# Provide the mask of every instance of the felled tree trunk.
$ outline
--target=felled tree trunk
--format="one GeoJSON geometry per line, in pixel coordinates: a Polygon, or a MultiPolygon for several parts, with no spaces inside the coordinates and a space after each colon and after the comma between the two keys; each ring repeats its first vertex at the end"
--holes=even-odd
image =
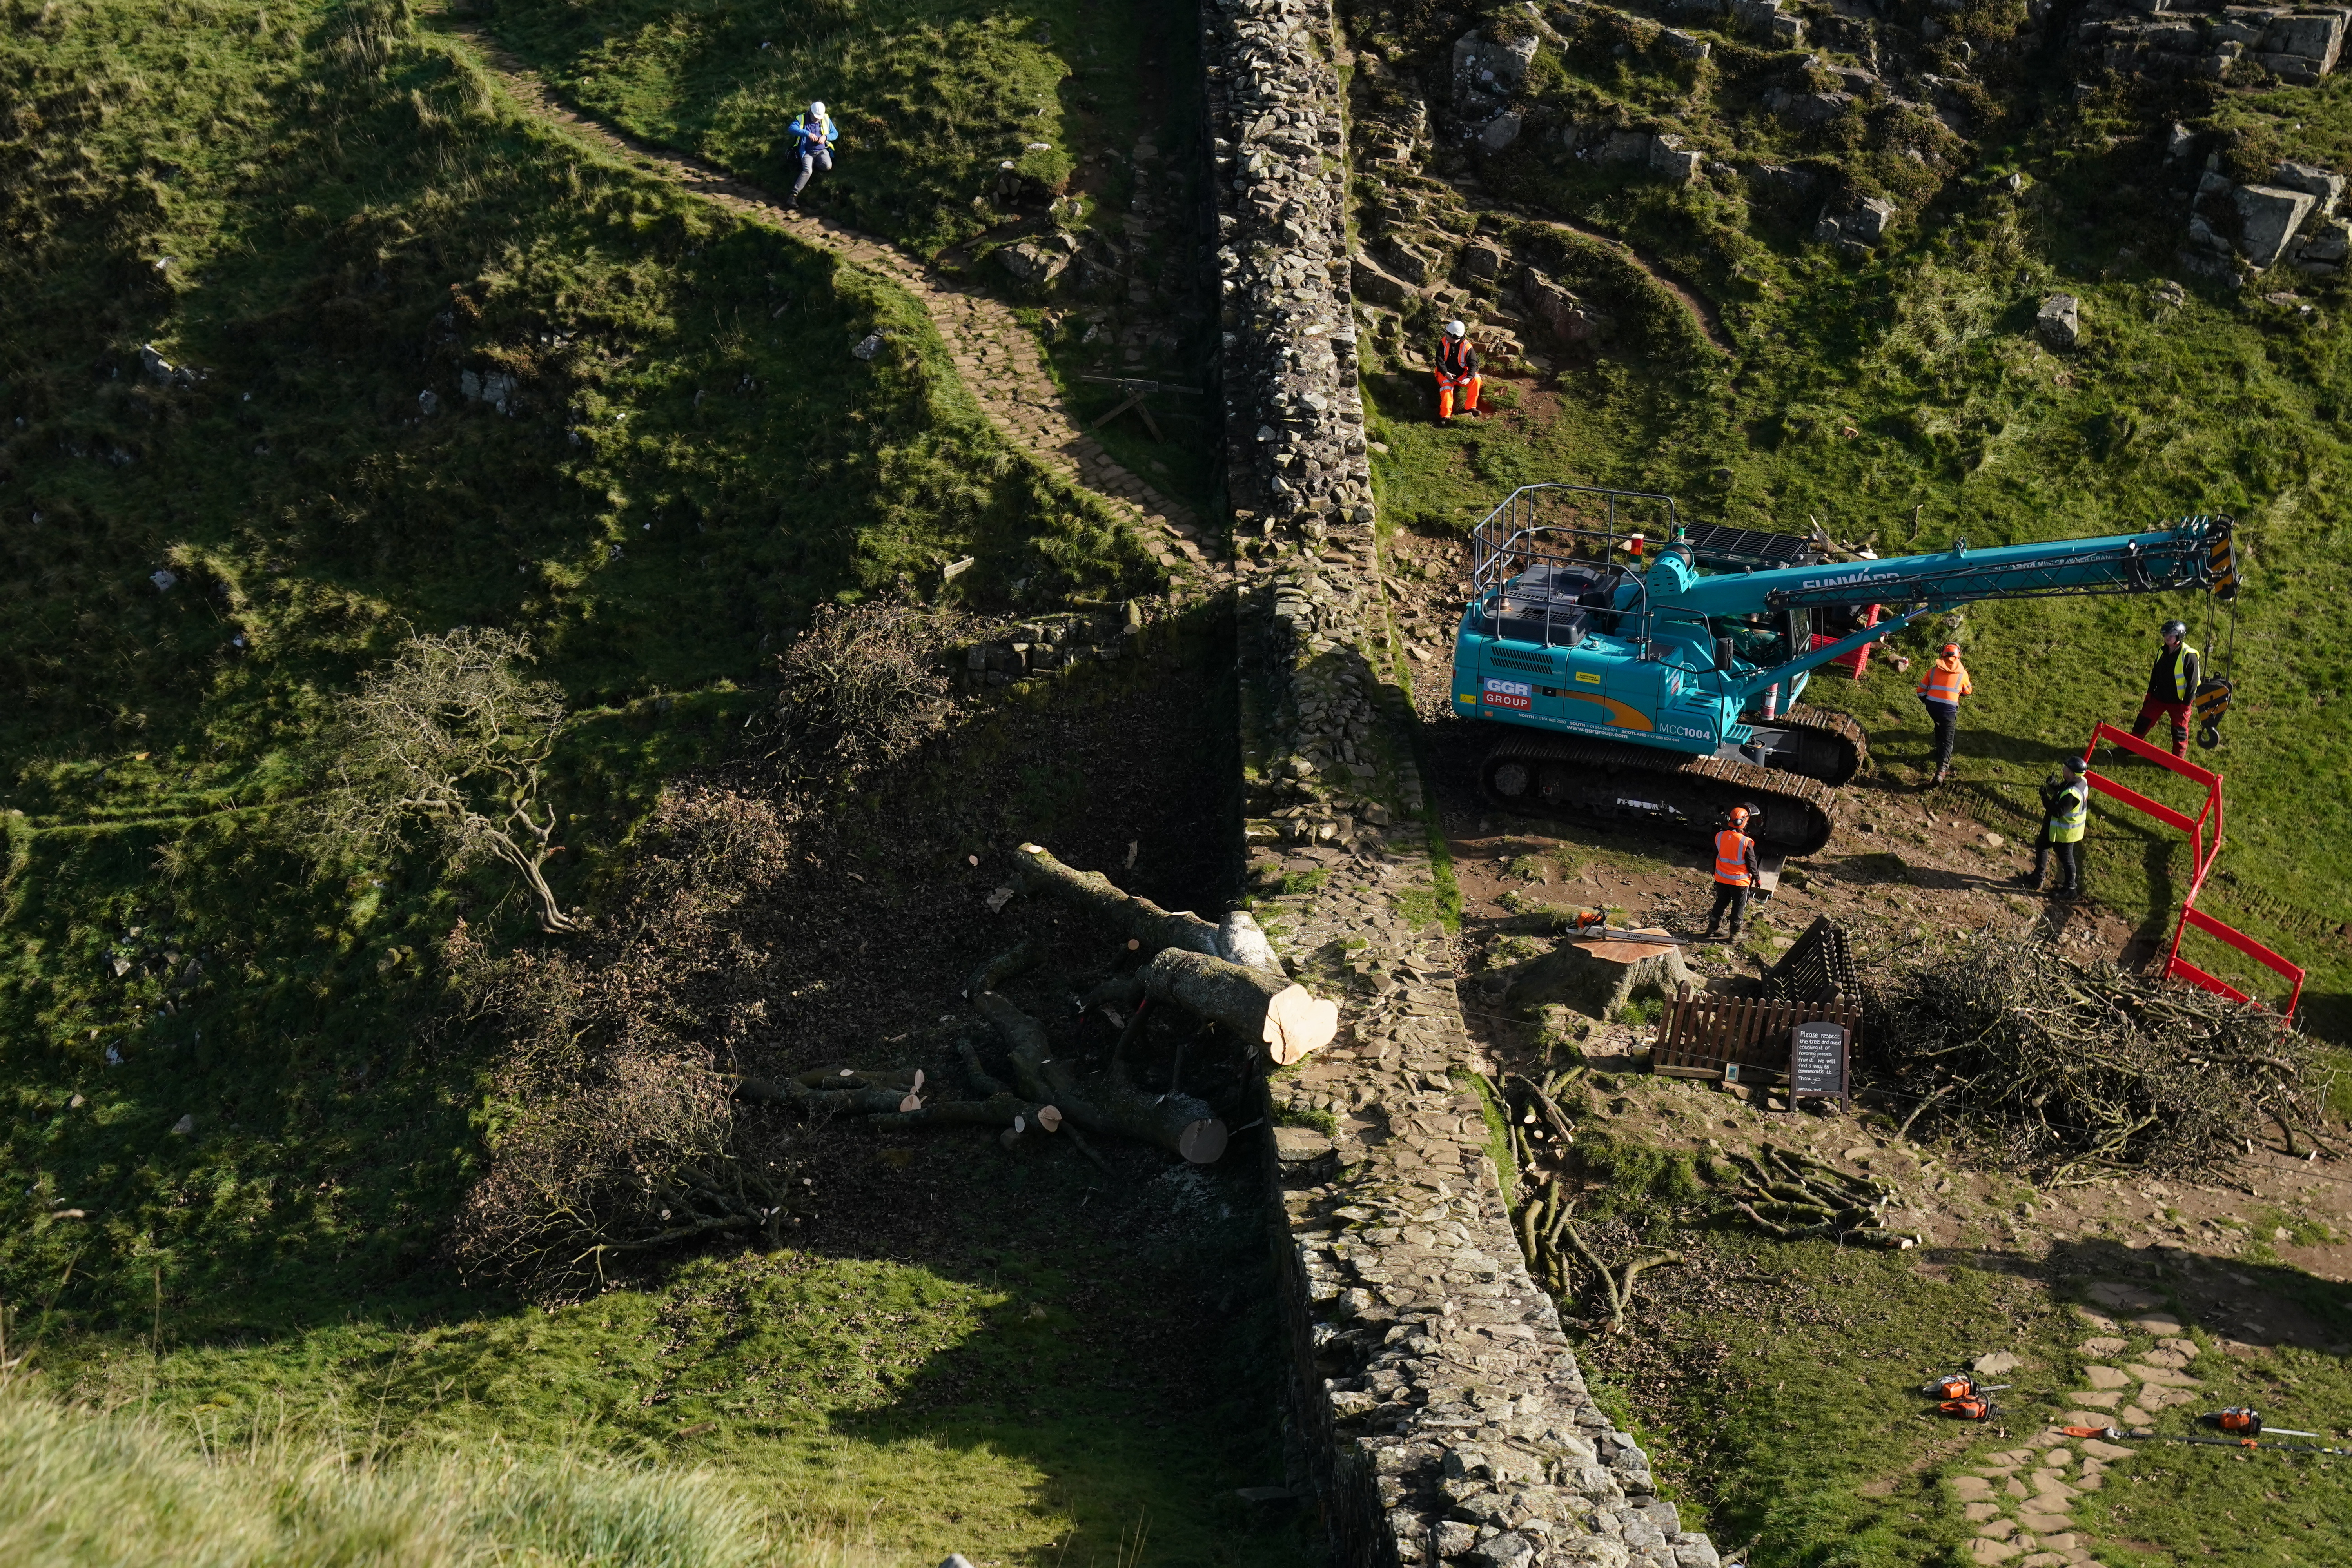
{"type": "Polygon", "coordinates": [[[1339,1007],[1290,981],[1248,915],[1236,912],[1222,927],[1127,894],[1099,874],[1073,871],[1039,846],[1023,846],[1019,879],[1031,892],[1050,895],[1133,950],[1150,949],[1149,963],[1103,988],[1083,1006],[1120,1000],[1135,1012],[1105,1070],[1080,1081],[1069,1062],[1055,1058],[1044,1028],[995,989],[1040,960],[1035,943],[1025,942],[981,964],[967,979],[965,995],[1008,1045],[1013,1084],[1001,1083],[984,1069],[968,1041],[960,1046],[973,1099],[926,1099],[920,1072],[835,1068],[806,1073],[789,1082],[739,1079],[734,1092],[740,1098],[789,1103],[811,1112],[864,1113],[874,1126],[984,1125],[1005,1128],[1008,1145],[1033,1126],[1048,1134],[1066,1126],[1083,1152],[1082,1132],[1115,1135],[1162,1147],[1199,1164],[1218,1160],[1227,1144],[1227,1131],[1210,1105],[1194,1096],[1140,1089],[1129,1079],[1121,1052],[1148,1003],[1168,1004],[1219,1026],[1246,1046],[1263,1046],[1276,1065],[1289,1065],[1335,1037],[1339,1007]]]}
{"type": "Polygon", "coordinates": [[[973,996],[973,1005],[1006,1041],[1017,1085],[1024,1094],[1053,1103],[1070,1122],[1087,1131],[1121,1136],[1160,1146],[1197,1163],[1213,1163],[1222,1154],[1227,1140],[1224,1126],[1204,1101],[1184,1094],[1151,1095],[1134,1087],[1118,1060],[1081,1087],[1074,1081],[1065,1063],[1054,1058],[1041,1026],[1003,996],[990,991],[973,996]]]}
{"type": "Polygon", "coordinates": [[[1050,896],[1080,913],[1103,931],[1149,952],[1172,947],[1213,956],[1220,954],[1216,926],[1187,911],[1168,912],[1150,900],[1126,893],[1098,872],[1079,872],[1065,865],[1040,845],[1024,844],[1015,858],[1024,889],[1034,896],[1050,896]]]}
{"type": "Polygon", "coordinates": [[[1317,997],[1276,973],[1244,966],[1195,952],[1167,947],[1141,970],[1099,988],[1087,1003],[1122,1001],[1130,1006],[1145,996],[1172,1004],[1223,1026],[1241,1040],[1264,1045],[1276,1065],[1288,1066],[1329,1042],[1337,1033],[1338,1005],[1317,997]]]}

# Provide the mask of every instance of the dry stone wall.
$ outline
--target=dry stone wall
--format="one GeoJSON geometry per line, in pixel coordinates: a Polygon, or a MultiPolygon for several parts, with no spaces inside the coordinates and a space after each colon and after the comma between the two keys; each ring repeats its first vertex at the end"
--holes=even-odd
{"type": "Polygon", "coordinates": [[[1385,611],[1357,371],[1345,219],[1345,138],[1328,5],[1298,0],[1203,0],[1203,37],[1218,189],[1226,483],[1238,536],[1256,545],[1238,587],[1247,831],[1255,885],[1275,889],[1259,916],[1290,968],[1345,999],[1343,1034],[1328,1048],[1270,1081],[1268,1174],[1280,1201],[1279,1260],[1294,1356],[1297,1426],[1339,1564],[1476,1564],[1480,1568],[1716,1568],[1716,1549],[1657,1497],[1646,1455],[1594,1406],[1551,1301],[1527,1273],[1498,1181],[1475,1075],[1490,1069],[1464,1030],[1423,817],[1425,805],[1385,611]]]}

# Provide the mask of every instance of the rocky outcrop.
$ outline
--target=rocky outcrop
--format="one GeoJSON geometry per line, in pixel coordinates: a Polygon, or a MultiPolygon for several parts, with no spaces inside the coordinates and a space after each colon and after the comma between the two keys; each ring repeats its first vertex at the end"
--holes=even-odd
{"type": "Polygon", "coordinates": [[[2233,278],[2238,261],[2259,271],[2287,264],[2314,276],[2335,276],[2344,268],[2347,248],[2347,225],[2336,215],[2346,188],[2345,177],[2306,163],[2289,161],[2277,163],[2268,183],[2238,185],[2210,165],[2196,184],[2187,245],[2177,258],[2186,269],[2222,279],[2233,278]]]}
{"type": "Polygon", "coordinates": [[[2230,78],[2235,66],[2255,67],[2293,84],[2312,85],[2333,72],[2341,56],[2348,11],[2342,8],[2175,5],[2165,0],[2137,0],[2128,5],[2114,0],[2092,0],[2080,14],[2074,33],[2078,49],[2105,68],[2127,76],[2230,78]]]}
{"type": "Polygon", "coordinates": [[[1875,245],[1885,236],[1898,213],[1895,204],[1883,198],[1872,197],[1853,201],[1839,208],[1823,212],[1811,237],[1814,242],[1861,250],[1875,245]]]}
{"type": "Polygon", "coordinates": [[[2299,192],[2262,185],[2238,186],[2231,195],[2240,225],[2239,248],[2253,267],[2265,269],[2277,264],[2303,221],[2314,206],[2314,197],[2299,192]]]}
{"type": "MultiPolygon", "coordinates": [[[[1272,899],[1283,961],[1350,996],[1341,1037],[1302,1066],[1268,1081],[1270,1119],[1294,1124],[1320,1113],[1330,1133],[1289,1132],[1261,1145],[1279,1205],[1276,1234],[1294,1365],[1297,1420],[1336,1563],[1496,1568],[1716,1568],[1716,1550],[1659,1498],[1645,1454],[1593,1405],[1551,1301],[1527,1272],[1498,1184],[1479,1103],[1456,1075],[1484,1066],[1463,1027],[1426,848],[1423,799],[1386,626],[1357,370],[1353,290],[1405,290],[1405,269],[1507,281],[1510,260],[1499,245],[1407,237],[1408,205],[1382,216],[1401,242],[1350,259],[1342,216],[1344,137],[1328,0],[1205,0],[1202,31],[1217,178],[1226,483],[1238,534],[1263,539],[1276,563],[1244,581],[1239,608],[1247,840],[1259,883],[1306,889],[1272,899]]],[[[1455,87],[1465,113],[1496,110],[1514,55],[1475,37],[1457,55],[1455,87]]]]}
{"type": "Polygon", "coordinates": [[[1481,119],[1493,112],[1520,89],[1538,47],[1538,39],[1532,31],[1511,40],[1494,40],[1475,29],[1455,41],[1452,54],[1453,100],[1456,112],[1468,119],[1481,119]]]}

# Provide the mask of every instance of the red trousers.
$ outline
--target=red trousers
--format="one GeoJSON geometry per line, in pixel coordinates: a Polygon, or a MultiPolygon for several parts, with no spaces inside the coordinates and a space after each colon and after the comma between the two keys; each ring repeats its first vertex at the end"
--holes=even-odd
{"type": "Polygon", "coordinates": [[[1459,377],[1450,376],[1445,371],[1438,370],[1434,374],[1438,388],[1438,416],[1441,421],[1450,419],[1454,416],[1457,388],[1462,410],[1475,413],[1482,380],[1475,373],[1459,377]]]}
{"type": "Polygon", "coordinates": [[[2145,699],[2134,724],[2133,732],[2136,738],[2143,738],[2159,717],[2168,718],[2170,723],[2172,754],[2179,757],[2187,757],[2191,703],[2188,701],[2161,701],[2153,697],[2145,699]]]}

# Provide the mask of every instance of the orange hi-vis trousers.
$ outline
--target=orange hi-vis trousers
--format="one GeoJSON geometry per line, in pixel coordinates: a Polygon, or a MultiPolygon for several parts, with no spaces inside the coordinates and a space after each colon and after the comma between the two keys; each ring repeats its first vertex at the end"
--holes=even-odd
{"type": "Polygon", "coordinates": [[[1437,384],[1438,416],[1441,421],[1449,419],[1454,416],[1458,391],[1460,408],[1474,413],[1477,408],[1481,379],[1475,373],[1456,376],[1440,369],[1433,372],[1437,384]]]}

